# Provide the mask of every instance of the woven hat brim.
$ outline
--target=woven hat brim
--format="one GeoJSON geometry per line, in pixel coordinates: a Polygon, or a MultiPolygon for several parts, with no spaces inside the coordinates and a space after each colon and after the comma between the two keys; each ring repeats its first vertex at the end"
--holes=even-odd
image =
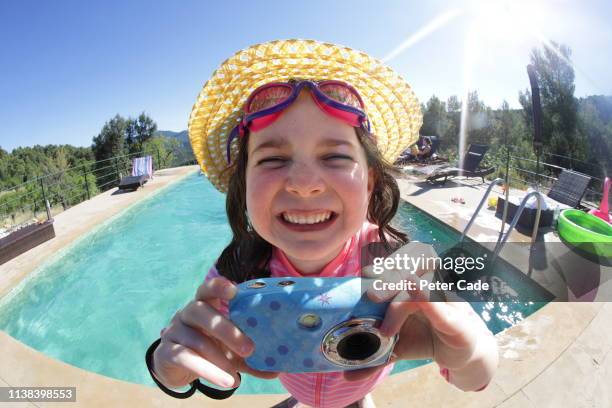
{"type": "MultiPolygon", "coordinates": [[[[249,95],[258,87],[270,82],[301,78],[317,81],[328,79],[345,81],[355,87],[362,97],[371,126],[372,133],[376,135],[377,145],[384,158],[391,163],[410,145],[416,142],[422,122],[420,105],[410,86],[393,70],[367,54],[347,47],[310,40],[279,40],[252,46],[238,52],[221,64],[204,86],[193,107],[189,120],[189,137],[195,155],[202,170],[217,189],[226,193],[230,175],[226,155],[226,144],[230,133],[240,119],[241,109],[249,95]]],[[[237,153],[237,144],[235,140],[231,146],[232,163],[237,153]]]]}

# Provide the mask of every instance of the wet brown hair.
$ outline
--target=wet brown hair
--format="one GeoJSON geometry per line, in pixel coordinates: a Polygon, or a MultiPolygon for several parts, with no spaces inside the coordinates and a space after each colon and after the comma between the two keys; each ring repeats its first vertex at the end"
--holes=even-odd
{"type": "MultiPolygon", "coordinates": [[[[249,221],[246,203],[246,171],[248,159],[248,149],[249,131],[239,139],[238,154],[235,163],[226,171],[233,171],[229,182],[226,203],[226,211],[233,236],[231,242],[222,252],[216,264],[219,274],[234,282],[239,283],[252,279],[262,278],[271,276],[267,265],[272,255],[273,246],[262,238],[253,228],[249,221]]],[[[367,212],[367,220],[379,226],[378,234],[381,242],[389,247],[393,244],[402,244],[408,241],[407,235],[390,225],[391,221],[399,206],[400,194],[397,183],[393,175],[397,173],[397,169],[383,159],[375,143],[375,136],[360,128],[356,128],[356,135],[365,152],[368,168],[373,169],[374,181],[367,212]]]]}

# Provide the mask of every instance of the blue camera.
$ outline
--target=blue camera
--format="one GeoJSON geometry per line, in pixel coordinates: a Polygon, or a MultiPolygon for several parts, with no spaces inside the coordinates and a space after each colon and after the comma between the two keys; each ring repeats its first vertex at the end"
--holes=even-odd
{"type": "Polygon", "coordinates": [[[387,363],[398,337],[383,337],[378,330],[389,303],[375,303],[368,299],[365,293],[367,287],[360,278],[346,278],[269,278],[246,281],[238,285],[238,292],[230,303],[230,320],[255,342],[255,350],[245,361],[250,367],[263,371],[294,372],[324,372],[343,371],[375,366],[387,363]]]}

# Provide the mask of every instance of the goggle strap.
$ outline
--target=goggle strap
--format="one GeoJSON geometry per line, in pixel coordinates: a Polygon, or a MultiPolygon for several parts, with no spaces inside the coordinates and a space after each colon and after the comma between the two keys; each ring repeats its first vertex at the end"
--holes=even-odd
{"type": "Polygon", "coordinates": [[[228,165],[232,164],[231,163],[231,159],[230,150],[232,141],[237,137],[244,134],[244,129],[242,125],[242,123],[240,123],[233,128],[228,138],[226,148],[226,156],[228,165]]]}
{"type": "Polygon", "coordinates": [[[342,103],[331,98],[326,95],[320,90],[316,88],[311,87],[312,93],[317,97],[319,101],[323,103],[331,106],[334,108],[342,110],[353,113],[361,117],[366,117],[365,112],[357,108],[351,106],[347,104],[342,103]]]}

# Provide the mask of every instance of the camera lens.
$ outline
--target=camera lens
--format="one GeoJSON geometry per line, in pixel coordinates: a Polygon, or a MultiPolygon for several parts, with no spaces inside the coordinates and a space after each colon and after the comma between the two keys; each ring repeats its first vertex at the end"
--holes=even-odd
{"type": "Polygon", "coordinates": [[[379,350],[381,343],[380,338],[375,334],[367,332],[358,332],[343,338],[337,345],[337,352],[340,357],[347,360],[364,360],[372,356],[379,350]]]}
{"type": "Polygon", "coordinates": [[[325,358],[330,362],[340,367],[358,367],[370,364],[374,362],[381,363],[387,361],[390,354],[397,339],[397,336],[389,337],[381,336],[378,328],[382,321],[375,317],[355,317],[340,323],[330,329],[323,337],[321,345],[321,350],[325,358]]]}

